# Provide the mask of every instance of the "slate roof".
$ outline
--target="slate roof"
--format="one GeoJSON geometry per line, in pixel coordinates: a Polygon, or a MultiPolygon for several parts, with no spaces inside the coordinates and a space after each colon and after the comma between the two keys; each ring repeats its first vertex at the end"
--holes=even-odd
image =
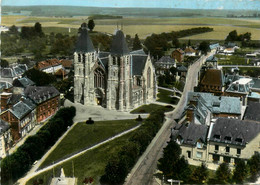
{"type": "Polygon", "coordinates": [[[245,111],[244,118],[246,120],[259,121],[260,123],[260,103],[258,102],[250,102],[250,104],[249,102],[245,111]]]}
{"type": "Polygon", "coordinates": [[[155,63],[160,63],[171,64],[175,64],[175,60],[169,56],[163,56],[155,63]]]}
{"type": "Polygon", "coordinates": [[[211,49],[215,49],[219,47],[220,47],[219,43],[217,43],[209,45],[210,49],[213,50],[211,49]]]}
{"type": "Polygon", "coordinates": [[[60,94],[58,90],[55,87],[51,86],[41,86],[37,87],[33,86],[28,86],[24,91],[25,96],[29,97],[31,99],[37,104],[39,104],[47,100],[57,96],[60,94]]]}
{"type": "Polygon", "coordinates": [[[16,75],[21,75],[26,71],[24,70],[18,66],[14,66],[16,67],[13,67],[13,69],[16,75]]]}
{"type": "Polygon", "coordinates": [[[9,123],[5,122],[4,120],[0,119],[0,134],[2,134],[7,131],[10,127],[9,123]]]}
{"type": "Polygon", "coordinates": [[[206,62],[217,62],[218,60],[218,58],[213,55],[212,55],[206,59],[206,62]]]}
{"type": "Polygon", "coordinates": [[[111,47],[111,53],[112,55],[116,55],[120,56],[130,54],[127,45],[124,35],[124,33],[120,30],[119,29],[116,33],[116,34],[113,38],[112,44],[111,47]]]}
{"type": "Polygon", "coordinates": [[[108,52],[99,52],[98,54],[99,58],[107,58],[108,57],[110,53],[108,52]]]}
{"type": "Polygon", "coordinates": [[[20,101],[14,105],[13,106],[10,110],[9,108],[10,112],[12,112],[18,119],[22,119],[25,116],[30,112],[31,112],[31,108],[23,102],[21,101],[20,101]]]}
{"type": "Polygon", "coordinates": [[[13,85],[11,83],[7,82],[0,82],[0,91],[6,89],[13,87],[13,85]]]}
{"type": "Polygon", "coordinates": [[[79,35],[76,46],[76,52],[94,52],[95,50],[93,44],[91,40],[87,29],[84,25],[83,23],[81,26],[81,28],[80,35],[79,35]]]}
{"type": "Polygon", "coordinates": [[[231,83],[240,79],[244,77],[236,75],[227,75],[225,78],[225,83],[231,83]]]}
{"type": "Polygon", "coordinates": [[[232,82],[226,90],[226,92],[232,92],[245,94],[249,92],[250,88],[253,84],[253,80],[249,78],[240,78],[239,80],[232,82]]]}
{"type": "Polygon", "coordinates": [[[186,67],[182,65],[178,67],[177,66],[177,70],[180,72],[187,72],[188,71],[186,67]]]}
{"type": "Polygon", "coordinates": [[[99,58],[100,61],[104,68],[105,69],[107,69],[108,65],[108,61],[109,61],[108,57],[104,58],[99,58]]]}
{"type": "Polygon", "coordinates": [[[193,123],[185,124],[178,125],[172,129],[172,139],[176,139],[177,137],[181,137],[183,140],[182,144],[184,144],[196,146],[197,141],[201,140],[203,143],[207,143],[206,142],[208,127],[205,125],[198,125],[193,123]]]}
{"type": "Polygon", "coordinates": [[[148,56],[141,56],[135,55],[137,56],[132,56],[132,75],[142,75],[144,67],[145,67],[146,61],[148,56]]]}
{"type": "Polygon", "coordinates": [[[23,102],[32,110],[33,110],[37,107],[35,103],[30,99],[28,98],[24,98],[23,102]]]}
{"type": "Polygon", "coordinates": [[[16,87],[23,87],[24,88],[28,86],[32,86],[36,84],[33,82],[33,81],[26,77],[22,77],[24,78],[20,78],[13,81],[13,85],[16,87]]]}
{"type": "Polygon", "coordinates": [[[1,71],[1,75],[0,76],[3,78],[12,78],[16,76],[16,75],[13,69],[11,68],[3,68],[1,71]]]}
{"type": "Polygon", "coordinates": [[[8,98],[7,104],[12,105],[13,105],[19,102],[22,96],[21,94],[12,94],[9,99],[8,98]]]}
{"type": "Polygon", "coordinates": [[[27,65],[25,64],[18,64],[18,67],[25,71],[29,70],[28,69],[27,65]]]}
{"type": "Polygon", "coordinates": [[[253,79],[254,84],[253,85],[251,88],[256,89],[260,89],[260,79],[253,79]]]}
{"type": "Polygon", "coordinates": [[[256,122],[242,120],[223,118],[218,118],[214,124],[213,125],[212,132],[211,132],[209,140],[212,141],[216,142],[225,143],[236,145],[240,145],[244,146],[257,136],[260,132],[260,124],[256,122]],[[232,140],[228,141],[226,138],[226,136],[230,136],[232,140]],[[215,135],[219,135],[220,139],[216,139],[215,135]],[[240,140],[241,142],[238,141],[240,140]]]}
{"type": "Polygon", "coordinates": [[[141,50],[137,50],[130,52],[130,54],[135,55],[146,55],[146,54],[143,49],[139,49],[141,50]]]}
{"type": "Polygon", "coordinates": [[[203,77],[202,81],[201,79],[201,84],[204,85],[221,86],[225,85],[224,84],[224,77],[222,71],[223,70],[213,69],[208,69],[203,77]]]}
{"type": "Polygon", "coordinates": [[[218,96],[214,96],[213,94],[209,93],[193,92],[189,92],[188,95],[188,102],[192,101],[191,100],[200,102],[202,103],[197,105],[202,106],[208,109],[213,113],[221,113],[236,114],[240,115],[241,113],[241,107],[240,100],[238,97],[218,96]]]}

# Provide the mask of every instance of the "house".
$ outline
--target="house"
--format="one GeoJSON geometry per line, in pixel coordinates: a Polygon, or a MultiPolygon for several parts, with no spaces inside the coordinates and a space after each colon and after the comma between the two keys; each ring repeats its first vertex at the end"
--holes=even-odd
{"type": "Polygon", "coordinates": [[[189,92],[188,95],[187,101],[187,105],[181,117],[180,118],[178,123],[182,123],[186,121],[193,122],[196,124],[209,125],[210,125],[210,120],[214,118],[221,117],[232,117],[237,119],[241,119],[241,104],[240,99],[235,97],[219,96],[214,96],[214,95],[210,93],[194,92],[189,92]]]}
{"type": "Polygon", "coordinates": [[[129,51],[125,38],[125,36],[122,30],[117,30],[112,42],[110,52],[97,52],[94,47],[88,32],[86,23],[82,23],[74,55],[74,102],[86,105],[98,105],[106,108],[110,110],[128,111],[133,108],[153,101],[156,99],[156,76],[155,71],[150,54],[139,53],[140,51],[134,54],[129,51]]]}
{"type": "Polygon", "coordinates": [[[176,76],[183,77],[185,78],[187,74],[188,70],[187,67],[186,67],[183,65],[179,66],[177,68],[177,73],[178,75],[176,76]]]}
{"type": "Polygon", "coordinates": [[[176,64],[175,59],[174,59],[169,56],[164,56],[159,59],[159,60],[155,62],[155,66],[156,74],[160,74],[158,75],[162,74],[162,75],[164,74],[166,70],[168,70],[173,67],[176,67],[176,64]]]}
{"type": "Polygon", "coordinates": [[[17,94],[19,93],[19,94],[23,93],[25,88],[28,86],[35,86],[35,83],[33,81],[26,77],[21,77],[23,78],[15,79],[13,82],[13,87],[14,85],[13,92],[17,94]]]}
{"type": "Polygon", "coordinates": [[[62,69],[57,70],[54,75],[56,76],[57,81],[63,80],[67,78],[68,77],[68,73],[65,69],[61,68],[62,69]]]}
{"type": "Polygon", "coordinates": [[[213,55],[212,55],[206,59],[205,63],[206,67],[210,68],[217,69],[218,63],[218,58],[213,55]]]}
{"type": "Polygon", "coordinates": [[[216,49],[217,51],[220,47],[219,43],[213,43],[215,44],[210,44],[209,46],[210,50],[216,49]]]}
{"type": "Polygon", "coordinates": [[[4,81],[0,81],[0,93],[5,92],[12,92],[13,88],[13,85],[11,83],[4,81]]]}
{"type": "Polygon", "coordinates": [[[221,95],[223,93],[224,89],[225,82],[224,80],[224,76],[222,72],[222,70],[214,69],[207,69],[202,79],[199,84],[200,90],[202,92],[207,92],[214,93],[216,95],[221,95]]]}
{"type": "Polygon", "coordinates": [[[5,157],[7,152],[11,146],[12,140],[11,136],[10,127],[9,123],[5,122],[4,120],[0,119],[0,159],[5,157]]]}
{"type": "Polygon", "coordinates": [[[0,69],[0,72],[1,80],[4,81],[11,83],[14,82],[12,81],[18,78],[21,78],[22,74],[27,70],[28,70],[27,66],[24,64],[18,64],[14,65],[10,67],[0,69]]]}
{"type": "Polygon", "coordinates": [[[195,50],[191,47],[186,47],[184,51],[186,57],[187,56],[196,56],[196,50],[195,50]]]}
{"type": "Polygon", "coordinates": [[[60,94],[58,90],[55,87],[51,86],[42,86],[38,87],[34,86],[28,86],[24,91],[25,96],[29,98],[33,101],[33,103],[37,105],[36,111],[36,115],[37,123],[39,123],[45,120],[53,115],[58,111],[60,104],[60,94]]]}
{"type": "Polygon", "coordinates": [[[71,60],[65,59],[61,59],[60,61],[64,69],[68,72],[70,71],[70,70],[73,66],[73,62],[71,60]]]}
{"type": "Polygon", "coordinates": [[[254,85],[254,83],[253,79],[249,78],[240,78],[240,79],[233,82],[229,85],[224,94],[227,96],[230,96],[239,97],[242,99],[243,105],[246,105],[248,100],[253,101],[259,101],[260,99],[260,94],[256,93],[257,92],[253,92],[249,89],[254,85]]]}
{"type": "Polygon", "coordinates": [[[21,94],[17,94],[5,92],[1,93],[1,111],[2,111],[6,110],[10,108],[15,104],[19,102],[22,96],[21,94]]]}
{"type": "Polygon", "coordinates": [[[203,161],[204,163],[207,159],[207,138],[208,126],[204,125],[199,125],[192,122],[188,122],[185,124],[177,124],[171,131],[171,139],[176,141],[180,146],[181,148],[181,154],[183,155],[190,165],[194,165],[199,166],[203,161]]]}
{"type": "Polygon", "coordinates": [[[36,123],[36,114],[35,110],[36,106],[30,100],[23,97],[19,102],[15,104],[10,108],[1,113],[0,118],[1,116],[1,119],[9,123],[11,127],[11,131],[12,137],[14,142],[16,142],[22,138],[29,132],[32,130],[36,123]]]}
{"type": "Polygon", "coordinates": [[[49,60],[38,62],[35,67],[35,68],[46,73],[48,73],[55,74],[58,70],[63,68],[62,65],[62,63],[57,59],[47,59],[49,60]]]}
{"type": "Polygon", "coordinates": [[[260,143],[260,126],[259,122],[255,122],[235,119],[223,118],[219,118],[211,123],[209,128],[205,125],[198,125],[192,122],[187,121],[187,122],[183,124],[179,124],[171,130],[171,139],[176,141],[180,146],[182,150],[182,154],[187,160],[189,164],[198,166],[202,163],[206,164],[207,168],[214,170],[216,170],[220,164],[224,162],[228,164],[230,168],[234,168],[239,159],[247,160],[253,155],[259,151],[260,143]]]}
{"type": "Polygon", "coordinates": [[[185,52],[181,49],[180,48],[175,50],[174,50],[171,55],[172,59],[173,58],[178,62],[183,62],[184,60],[184,56],[185,52]]]}
{"type": "Polygon", "coordinates": [[[253,155],[257,152],[259,152],[260,142],[259,144],[260,138],[260,124],[256,122],[224,118],[218,118],[214,124],[213,122],[209,129],[208,140],[208,160],[206,161],[209,169],[213,169],[213,170],[217,169],[218,165],[224,162],[228,163],[230,167],[234,167],[238,160],[241,159],[247,160],[253,155]]]}
{"type": "Polygon", "coordinates": [[[225,55],[230,55],[234,54],[235,50],[235,48],[225,48],[223,52],[225,55]]]}

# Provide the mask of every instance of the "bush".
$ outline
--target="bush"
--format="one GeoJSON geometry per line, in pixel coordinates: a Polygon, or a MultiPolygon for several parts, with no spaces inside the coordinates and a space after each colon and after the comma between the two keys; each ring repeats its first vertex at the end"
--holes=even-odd
{"type": "Polygon", "coordinates": [[[47,149],[53,145],[62,134],[66,131],[68,126],[71,126],[73,122],[73,118],[76,113],[75,107],[71,107],[67,108],[63,108],[59,110],[53,118],[49,120],[49,122],[45,125],[33,136],[27,138],[23,145],[20,146],[16,152],[9,156],[3,159],[1,163],[1,171],[2,169],[1,178],[3,185],[8,184],[15,181],[19,178],[23,176],[30,168],[34,161],[40,159],[44,154],[47,149]]]}

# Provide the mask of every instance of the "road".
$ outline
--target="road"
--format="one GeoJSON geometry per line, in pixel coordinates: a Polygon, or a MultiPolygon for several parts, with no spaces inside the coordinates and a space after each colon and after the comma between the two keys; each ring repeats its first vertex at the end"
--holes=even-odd
{"type": "Polygon", "coordinates": [[[166,121],[163,125],[142,156],[141,156],[136,164],[128,175],[125,181],[124,185],[158,185],[158,184],[153,177],[156,171],[158,159],[162,156],[163,150],[170,138],[170,128],[174,126],[177,123],[173,120],[180,117],[186,104],[187,94],[189,91],[193,91],[193,87],[197,85],[198,73],[200,69],[202,64],[206,59],[208,57],[214,53],[214,51],[205,56],[202,56],[199,60],[189,67],[188,72],[186,79],[186,83],[184,89],[183,94],[178,104],[173,112],[166,114],[166,121]]]}

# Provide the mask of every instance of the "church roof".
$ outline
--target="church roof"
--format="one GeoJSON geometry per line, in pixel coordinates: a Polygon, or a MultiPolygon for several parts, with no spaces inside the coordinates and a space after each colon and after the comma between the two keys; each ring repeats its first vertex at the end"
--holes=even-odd
{"type": "Polygon", "coordinates": [[[142,75],[143,70],[145,66],[146,62],[148,56],[146,55],[147,56],[143,56],[133,55],[132,58],[132,75],[142,75]]]}
{"type": "Polygon", "coordinates": [[[120,56],[124,55],[129,54],[129,49],[128,49],[124,35],[124,33],[120,30],[119,29],[116,33],[116,34],[113,39],[111,47],[111,54],[114,55],[120,55],[120,56]]]}
{"type": "Polygon", "coordinates": [[[76,51],[79,52],[94,52],[95,50],[92,42],[89,36],[87,29],[84,24],[84,22],[81,26],[81,29],[76,46],[76,51]]]}

